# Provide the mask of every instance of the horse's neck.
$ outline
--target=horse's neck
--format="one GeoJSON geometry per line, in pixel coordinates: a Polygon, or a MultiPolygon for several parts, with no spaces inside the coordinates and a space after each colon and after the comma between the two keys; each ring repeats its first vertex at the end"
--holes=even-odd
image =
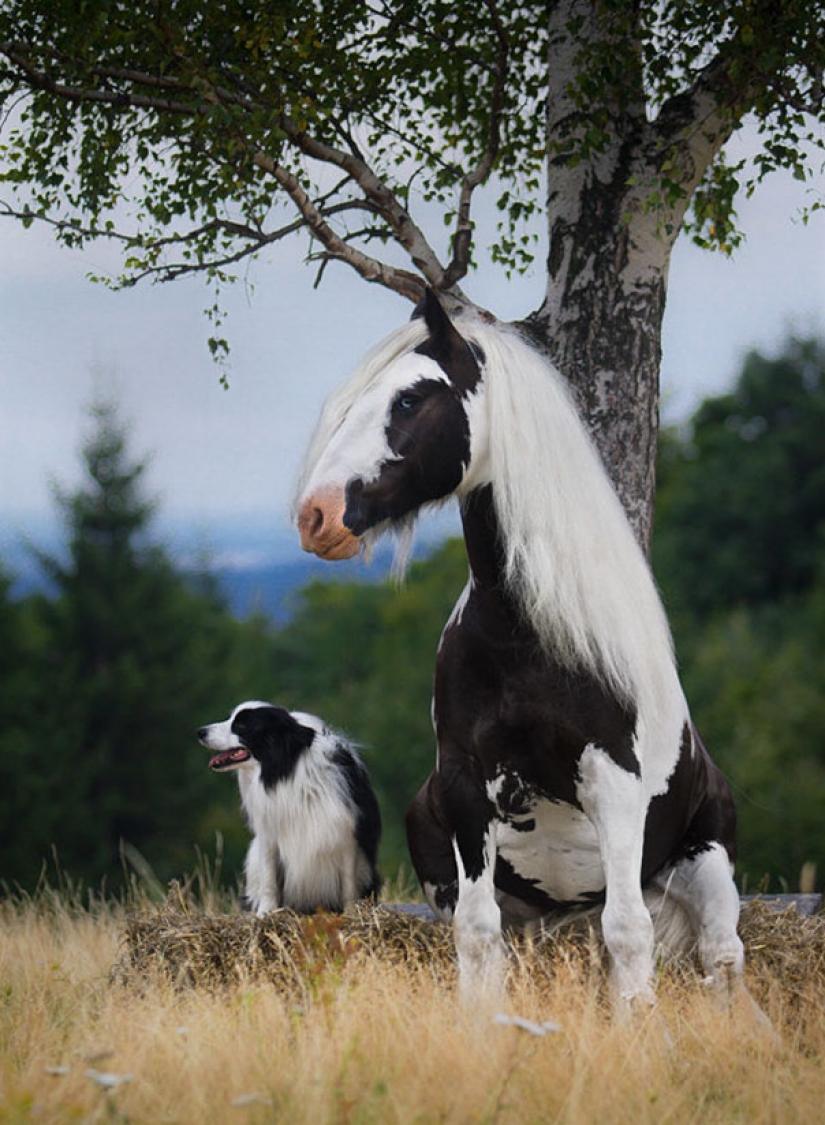
{"type": "Polygon", "coordinates": [[[471,491],[462,501],[461,512],[465,543],[470,567],[475,585],[479,588],[504,593],[504,555],[499,526],[495,510],[491,485],[484,485],[471,491]]]}

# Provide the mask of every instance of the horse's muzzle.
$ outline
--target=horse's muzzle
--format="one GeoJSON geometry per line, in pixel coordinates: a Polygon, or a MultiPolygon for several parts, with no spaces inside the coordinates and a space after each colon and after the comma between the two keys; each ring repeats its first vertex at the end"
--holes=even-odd
{"type": "Polygon", "coordinates": [[[353,557],[358,553],[360,546],[358,537],[343,523],[346,501],[343,492],[330,492],[315,493],[301,504],[297,519],[297,524],[302,548],[326,560],[339,561],[353,557]]]}

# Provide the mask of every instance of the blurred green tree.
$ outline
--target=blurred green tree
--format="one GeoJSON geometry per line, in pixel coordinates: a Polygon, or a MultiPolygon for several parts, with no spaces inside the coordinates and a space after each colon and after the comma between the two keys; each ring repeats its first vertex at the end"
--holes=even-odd
{"type": "Polygon", "coordinates": [[[754,352],[748,355],[733,391],[704,401],[694,416],[686,437],[671,434],[661,448],[656,533],[652,560],[668,597],[674,599],[677,611],[703,615],[738,604],[756,605],[811,588],[825,539],[825,346],[816,340],[790,340],[775,359],[754,352]]]}
{"type": "Polygon", "coordinates": [[[820,878],[825,870],[825,840],[821,828],[825,794],[825,525],[825,347],[820,341],[791,339],[774,359],[754,352],[747,356],[732,392],[703,401],[685,433],[667,432],[660,446],[659,488],[653,549],[654,568],[671,617],[682,666],[683,680],[696,722],[713,755],[733,782],[740,818],[740,875],[752,888],[770,879],[772,886],[796,889],[803,863],[816,863],[820,878]]]}
{"type": "Polygon", "coordinates": [[[210,775],[194,732],[201,723],[226,713],[243,693],[263,692],[270,636],[264,621],[236,622],[229,615],[208,578],[202,575],[193,588],[176,570],[150,534],[155,505],[141,494],[145,464],[128,459],[125,432],[113,405],[104,402],[92,408],[93,431],[82,451],[85,481],[74,493],[56,493],[67,532],[65,556],[38,554],[56,594],[34,597],[19,606],[0,603],[16,630],[18,652],[27,647],[18,670],[3,668],[22,683],[17,723],[0,736],[0,853],[3,857],[0,878],[31,885],[52,845],[67,872],[91,882],[121,880],[123,844],[138,851],[162,880],[193,867],[195,842],[209,848],[218,828],[229,836],[231,860],[239,861],[245,837],[237,812],[237,789],[210,775]]]}

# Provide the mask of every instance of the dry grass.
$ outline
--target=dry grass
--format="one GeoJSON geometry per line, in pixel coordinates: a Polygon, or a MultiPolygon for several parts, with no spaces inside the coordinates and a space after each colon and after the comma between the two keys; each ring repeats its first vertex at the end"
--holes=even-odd
{"type": "Polygon", "coordinates": [[[281,917],[266,921],[203,912],[178,895],[160,909],[127,913],[103,903],[89,909],[49,896],[34,902],[9,902],[2,906],[0,959],[0,1123],[217,1123],[311,1122],[315,1125],[377,1125],[560,1122],[570,1125],[717,1122],[770,1123],[820,1121],[825,1090],[825,920],[773,914],[758,905],[745,909],[742,930],[749,952],[749,984],[780,1034],[777,1042],[742,1005],[733,1014],[720,1010],[692,972],[663,974],[657,1011],[628,1028],[607,1018],[599,963],[583,929],[517,952],[506,1010],[535,1021],[556,1020],[561,1028],[542,1037],[493,1022],[493,1012],[462,1013],[456,1003],[450,931],[418,919],[362,908],[346,919],[281,917]],[[106,1092],[101,1074],[132,1077],[106,1092]]]}

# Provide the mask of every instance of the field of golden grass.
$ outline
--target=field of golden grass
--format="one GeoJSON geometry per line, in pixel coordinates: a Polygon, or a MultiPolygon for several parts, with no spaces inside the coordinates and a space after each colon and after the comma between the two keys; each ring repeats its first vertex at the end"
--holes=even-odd
{"type": "Polygon", "coordinates": [[[309,1122],[313,1125],[452,1125],[557,1122],[574,1125],[688,1123],[812,1123],[822,1121],[825,1088],[825,920],[775,919],[753,908],[742,925],[750,956],[749,985],[776,1029],[770,1034],[745,1005],[722,1011],[693,972],[662,972],[657,1009],[627,1027],[611,1021],[591,944],[563,939],[551,948],[517,950],[503,1013],[557,1025],[544,1035],[494,1019],[499,1011],[462,1011],[457,1004],[448,934],[411,919],[387,922],[387,912],[363,908],[351,919],[284,919],[281,923],[219,915],[182,901],[161,907],[112,905],[48,893],[0,904],[0,1122],[5,1125],[77,1123],[210,1125],[309,1122]],[[181,949],[199,948],[182,972],[181,949]]]}

